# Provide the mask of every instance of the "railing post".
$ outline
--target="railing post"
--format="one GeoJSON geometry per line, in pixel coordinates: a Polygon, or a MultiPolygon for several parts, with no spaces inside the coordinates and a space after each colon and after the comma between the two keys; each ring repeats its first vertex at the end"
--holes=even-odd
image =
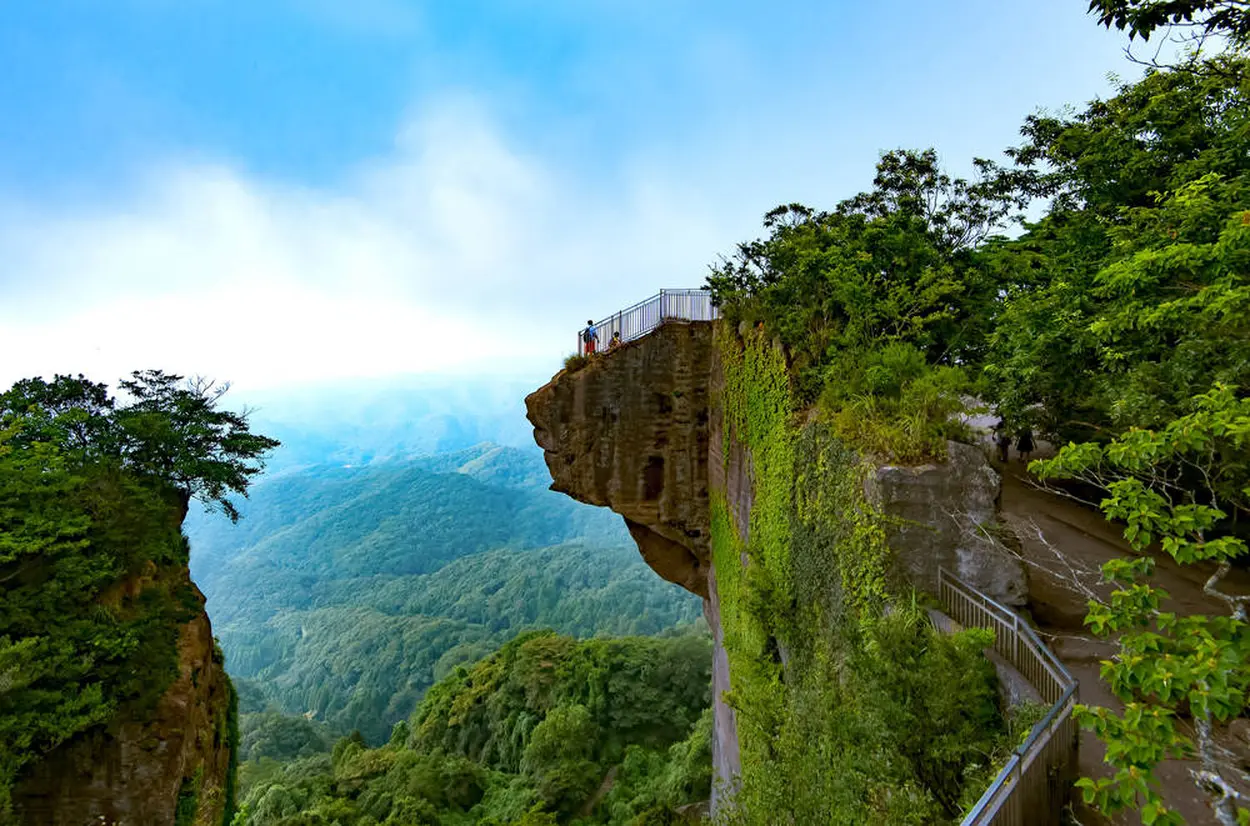
{"type": "Polygon", "coordinates": [[[1020,645],[1019,616],[1013,612],[1012,614],[1013,626],[1013,653],[1012,666],[1018,668],[1020,660],[1020,653],[1019,649],[1020,645]]]}

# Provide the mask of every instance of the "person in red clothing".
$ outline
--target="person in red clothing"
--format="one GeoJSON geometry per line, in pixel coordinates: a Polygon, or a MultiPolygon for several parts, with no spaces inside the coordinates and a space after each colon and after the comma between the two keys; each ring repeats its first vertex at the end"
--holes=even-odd
{"type": "Polygon", "coordinates": [[[595,353],[598,339],[597,332],[595,328],[593,320],[587,320],[587,326],[582,334],[585,355],[591,355],[595,353]]]}

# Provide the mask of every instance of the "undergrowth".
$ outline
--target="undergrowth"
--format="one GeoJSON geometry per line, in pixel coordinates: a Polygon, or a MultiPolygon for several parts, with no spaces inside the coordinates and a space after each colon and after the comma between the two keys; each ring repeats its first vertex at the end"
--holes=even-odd
{"type": "Polygon", "coordinates": [[[724,375],[718,405],[724,412],[726,457],[734,440],[749,450],[754,497],[745,543],[723,489],[711,493],[712,551],[732,688],[724,698],[736,711],[742,771],[717,819],[724,824],[823,823],[929,824],[956,821],[968,796],[978,797],[1009,740],[1009,725],[999,710],[995,674],[982,653],[989,632],[970,630],[948,637],[936,633],[918,602],[892,575],[883,517],[864,497],[865,463],[846,445],[836,421],[799,422],[785,354],[758,330],[739,338],[722,324],[715,335],[724,375]]]}

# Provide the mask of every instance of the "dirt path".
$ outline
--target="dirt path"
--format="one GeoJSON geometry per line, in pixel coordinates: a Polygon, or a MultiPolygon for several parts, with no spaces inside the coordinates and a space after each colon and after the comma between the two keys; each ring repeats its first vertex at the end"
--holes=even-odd
{"type": "MultiPolygon", "coordinates": [[[[1099,661],[1113,654],[1114,645],[1088,636],[1082,625],[1088,599],[1065,583],[1076,568],[1094,572],[1109,559],[1132,554],[1116,527],[1106,522],[1097,511],[1066,498],[1032,487],[1021,464],[1013,460],[1007,467],[997,465],[1003,473],[1002,506],[1004,519],[1020,539],[1023,554],[1029,565],[1030,610],[1037,625],[1057,655],[1079,681],[1079,701],[1086,704],[1118,707],[1119,703],[1099,676],[1099,661]],[[1063,561],[1054,550],[1063,551],[1063,561]]],[[[1164,608],[1181,613],[1225,613],[1226,607],[1201,591],[1209,572],[1197,566],[1179,566],[1167,557],[1158,558],[1154,583],[1171,594],[1164,608]]],[[[1183,815],[1189,824],[1215,823],[1202,793],[1194,785],[1189,773],[1192,761],[1167,761],[1159,770],[1166,801],[1183,815]]],[[[1081,745],[1081,775],[1096,776],[1110,773],[1102,762],[1103,746],[1092,734],[1084,733],[1081,745]]],[[[1235,571],[1228,589],[1250,594],[1250,575],[1235,571]]],[[[1109,822],[1089,812],[1078,813],[1084,825],[1109,822]]],[[[1135,815],[1111,821],[1117,824],[1137,824],[1140,818],[1135,815]]]]}

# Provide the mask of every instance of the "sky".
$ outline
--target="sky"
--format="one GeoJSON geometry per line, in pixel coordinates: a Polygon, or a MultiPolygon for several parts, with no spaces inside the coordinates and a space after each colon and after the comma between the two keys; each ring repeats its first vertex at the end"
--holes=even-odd
{"type": "Polygon", "coordinates": [[[424,374],[544,380],[576,346],[576,328],[666,288],[701,286],[709,265],[760,231],[762,214],[782,202],[827,207],[868,186],[880,151],[934,146],[952,172],[967,173],[974,156],[999,157],[1029,113],[1081,104],[1112,89],[1109,74],[1136,75],[1123,55],[1124,35],[1104,30],[1085,14],[1086,0],[844,0],[698,3],[691,0],[250,0],[11,0],[0,13],[0,387],[26,376],[81,372],[108,383],[141,367],[212,376],[256,392],[424,374]]]}

